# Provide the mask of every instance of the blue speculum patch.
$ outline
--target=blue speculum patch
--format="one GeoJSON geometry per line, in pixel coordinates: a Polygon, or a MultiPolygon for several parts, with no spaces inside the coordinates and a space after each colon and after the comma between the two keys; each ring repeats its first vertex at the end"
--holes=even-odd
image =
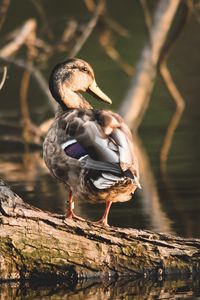
{"type": "Polygon", "coordinates": [[[83,147],[77,142],[73,144],[68,146],[65,148],[64,149],[64,150],[66,154],[67,155],[73,158],[78,159],[86,155],[87,155],[87,153],[83,147]]]}

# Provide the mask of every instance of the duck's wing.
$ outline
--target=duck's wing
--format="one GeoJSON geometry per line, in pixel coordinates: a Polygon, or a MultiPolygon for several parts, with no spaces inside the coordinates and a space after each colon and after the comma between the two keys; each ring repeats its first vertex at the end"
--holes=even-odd
{"type": "Polygon", "coordinates": [[[81,160],[83,165],[88,168],[117,173],[129,171],[139,179],[139,176],[137,159],[134,153],[132,137],[130,130],[119,115],[110,111],[98,110],[89,110],[84,112],[79,110],[72,113],[67,114],[64,119],[66,123],[65,131],[67,137],[67,141],[61,145],[68,156],[81,160]]]}

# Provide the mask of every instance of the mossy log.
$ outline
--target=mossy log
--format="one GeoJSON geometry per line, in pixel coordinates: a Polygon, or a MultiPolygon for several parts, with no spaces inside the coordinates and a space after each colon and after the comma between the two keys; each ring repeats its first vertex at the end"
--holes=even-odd
{"type": "Polygon", "coordinates": [[[200,240],[194,239],[185,239],[164,234],[141,230],[114,228],[104,228],[95,226],[88,222],[66,220],[54,216],[47,212],[44,212],[23,202],[21,198],[11,191],[9,187],[2,180],[0,183],[0,280],[48,279],[64,280],[68,279],[75,280],[81,278],[114,276],[119,277],[123,276],[140,277],[155,276],[175,274],[195,274],[200,272],[200,240]]]}

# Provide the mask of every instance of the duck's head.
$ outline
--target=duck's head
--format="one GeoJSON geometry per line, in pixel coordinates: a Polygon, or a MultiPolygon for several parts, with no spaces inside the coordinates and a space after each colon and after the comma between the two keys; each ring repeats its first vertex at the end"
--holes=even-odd
{"type": "Polygon", "coordinates": [[[52,95],[55,99],[61,106],[63,109],[70,108],[76,108],[80,107],[84,108],[89,108],[91,107],[87,101],[82,97],[81,92],[87,92],[91,94],[100,100],[111,104],[112,102],[108,96],[102,92],[96,83],[93,69],[88,63],[81,59],[73,58],[75,59],[70,59],[55,66],[51,74],[49,82],[49,87],[52,95]]]}

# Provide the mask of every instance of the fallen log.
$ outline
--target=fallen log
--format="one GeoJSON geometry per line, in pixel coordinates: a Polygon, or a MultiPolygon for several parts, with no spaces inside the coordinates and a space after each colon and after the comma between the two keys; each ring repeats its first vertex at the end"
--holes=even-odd
{"type": "Polygon", "coordinates": [[[17,195],[0,179],[0,280],[17,280],[34,279],[77,280],[78,278],[101,277],[109,277],[113,276],[118,277],[126,276],[137,277],[159,276],[177,274],[194,275],[200,272],[200,240],[194,239],[186,239],[169,235],[142,230],[113,228],[103,228],[87,222],[68,220],[56,217],[49,213],[40,210],[27,204],[17,195]]]}

